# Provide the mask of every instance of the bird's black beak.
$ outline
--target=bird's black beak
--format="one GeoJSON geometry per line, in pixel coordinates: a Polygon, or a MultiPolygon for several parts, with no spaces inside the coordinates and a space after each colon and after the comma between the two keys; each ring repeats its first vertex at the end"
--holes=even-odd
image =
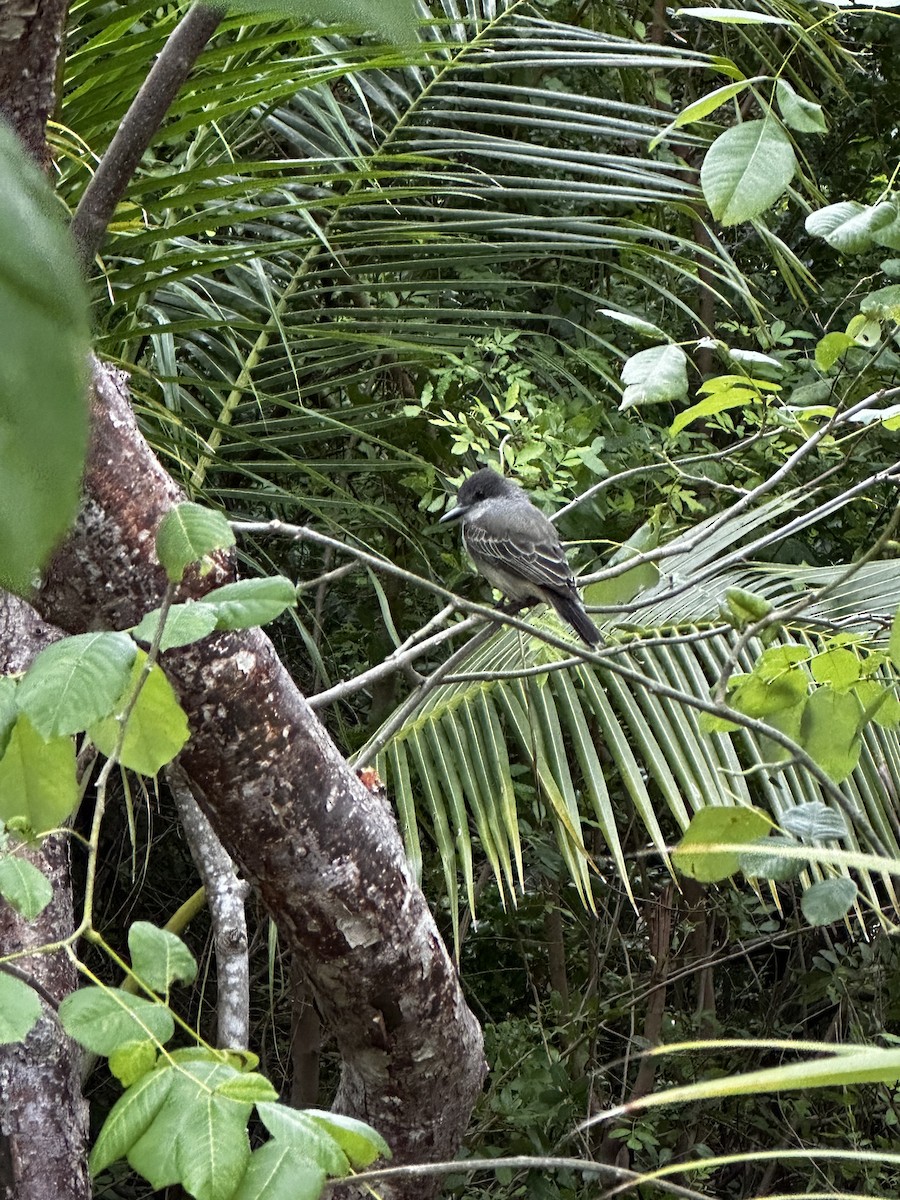
{"type": "Polygon", "coordinates": [[[449,510],[440,518],[438,523],[447,523],[461,519],[469,509],[469,506],[456,504],[456,506],[449,510]]]}

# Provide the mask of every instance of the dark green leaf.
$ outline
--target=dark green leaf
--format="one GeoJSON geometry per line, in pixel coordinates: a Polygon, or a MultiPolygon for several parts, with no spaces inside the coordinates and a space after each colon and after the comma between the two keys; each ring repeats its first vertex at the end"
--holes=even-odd
{"type": "Polygon", "coordinates": [[[0,540],[0,587],[22,594],[29,593],[36,576],[76,515],[88,432],[87,384],[90,341],[87,298],[63,215],[47,181],[7,125],[0,122],[0,332],[0,540]]]}
{"type": "Polygon", "coordinates": [[[740,853],[739,860],[741,870],[747,878],[764,878],[777,882],[783,882],[798,876],[804,868],[804,862],[797,858],[781,856],[777,852],[777,847],[782,846],[796,848],[798,844],[791,839],[775,836],[759,838],[760,851],[745,851],[740,853]]]}

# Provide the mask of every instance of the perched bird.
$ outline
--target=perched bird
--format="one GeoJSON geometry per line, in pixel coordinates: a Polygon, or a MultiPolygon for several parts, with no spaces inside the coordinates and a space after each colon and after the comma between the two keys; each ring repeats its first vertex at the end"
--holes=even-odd
{"type": "Polygon", "coordinates": [[[569,623],[587,645],[594,646],[601,638],[600,632],[587,615],[557,533],[552,523],[536,508],[518,485],[489,468],[483,468],[467,478],[460,487],[456,505],[441,518],[440,523],[461,520],[464,545],[478,572],[507,597],[522,604],[529,602],[546,602],[552,605],[562,619],[569,623]]]}

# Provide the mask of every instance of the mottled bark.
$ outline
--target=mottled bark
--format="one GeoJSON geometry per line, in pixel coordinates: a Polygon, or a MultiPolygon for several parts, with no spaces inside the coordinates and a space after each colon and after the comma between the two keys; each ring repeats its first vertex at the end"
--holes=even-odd
{"type": "MultiPolygon", "coordinates": [[[[161,660],[189,716],[192,737],[181,758],[195,794],[229,853],[259,890],[289,947],[298,957],[318,1007],[341,1052],[343,1067],[336,1108],[371,1122],[387,1138],[400,1162],[452,1156],[458,1146],[484,1075],[480,1030],[464,1002],[456,973],[422,895],[412,879],[393,814],[386,803],[361,785],[260,631],[214,635],[195,646],[167,652],[161,660]]],[[[153,554],[153,534],[161,516],[180,497],[138,433],[121,376],[100,367],[95,373],[92,438],[85,480],[85,504],[71,538],[53,561],[36,604],[44,615],[71,633],[98,627],[126,628],[159,602],[165,580],[153,554]]],[[[384,1197],[428,1197],[438,1190],[420,1179],[381,1189],[384,1197]]],[[[196,595],[228,576],[222,561],[210,577],[191,579],[185,590],[196,595]]]]}
{"type": "Polygon", "coordinates": [[[221,1048],[247,1049],[249,1045],[250,999],[249,958],[245,906],[249,885],[237,876],[231,859],[194,797],[183,769],[174,763],[167,769],[166,778],[174,799],[193,860],[203,884],[211,923],[216,962],[217,1018],[216,1044],[221,1048]]]}
{"type": "MultiPolygon", "coordinates": [[[[52,1006],[45,1001],[43,1015],[23,1044],[0,1045],[0,1200],[87,1200],[91,1193],[86,1167],[87,1111],[81,1096],[78,1049],[62,1031],[52,1006]]],[[[61,838],[49,838],[40,849],[23,853],[46,876],[53,887],[53,901],[34,921],[27,921],[0,899],[0,955],[56,941],[72,933],[73,921],[68,841],[61,838]]],[[[43,624],[27,604],[0,592],[0,674],[22,671],[39,650],[59,636],[57,631],[43,624]]],[[[15,959],[15,965],[57,1003],[77,985],[76,972],[64,951],[15,959]]]]}
{"type": "Polygon", "coordinates": [[[57,61],[61,50],[68,0],[3,0],[0,4],[0,113],[17,133],[33,157],[44,166],[50,165],[45,139],[46,122],[55,108],[57,61]]]}

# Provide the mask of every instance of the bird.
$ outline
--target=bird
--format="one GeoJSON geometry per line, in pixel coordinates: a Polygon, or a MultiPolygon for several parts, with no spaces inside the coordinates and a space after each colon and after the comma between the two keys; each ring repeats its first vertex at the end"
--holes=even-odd
{"type": "Polygon", "coordinates": [[[515,482],[486,467],[467,477],[459,488],[456,505],[441,517],[439,523],[461,521],[464,546],[476,569],[491,584],[520,607],[529,602],[548,602],[590,648],[601,640],[601,634],[587,614],[555,527],[515,482]]]}

